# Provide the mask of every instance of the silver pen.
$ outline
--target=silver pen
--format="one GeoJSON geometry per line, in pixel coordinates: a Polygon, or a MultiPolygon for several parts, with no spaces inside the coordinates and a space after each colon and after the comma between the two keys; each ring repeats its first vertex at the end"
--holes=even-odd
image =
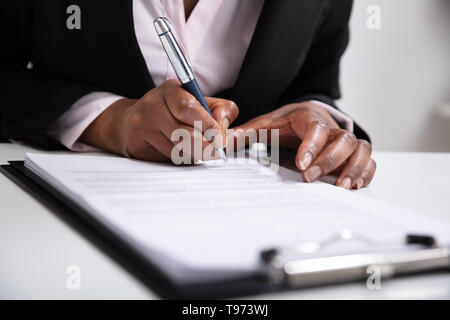
{"type": "MultiPolygon", "coordinates": [[[[172,26],[168,19],[163,17],[160,17],[154,20],[154,26],[164,49],[173,68],[184,89],[194,96],[208,113],[213,117],[212,113],[196,80],[190,65],[177,40],[178,39],[183,47],[184,48],[180,38],[174,35],[177,35],[176,31],[172,26]]],[[[224,150],[220,148],[216,148],[216,151],[223,160],[227,160],[224,150]]]]}

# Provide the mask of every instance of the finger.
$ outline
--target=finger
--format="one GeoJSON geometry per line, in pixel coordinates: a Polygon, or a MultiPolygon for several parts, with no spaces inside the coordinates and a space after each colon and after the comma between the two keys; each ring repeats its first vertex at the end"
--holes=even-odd
{"type": "Polygon", "coordinates": [[[160,129],[162,134],[170,141],[172,142],[172,147],[175,146],[176,150],[171,149],[171,153],[169,157],[175,164],[180,164],[178,160],[174,159],[175,156],[177,159],[182,158],[184,164],[191,164],[199,160],[205,160],[216,159],[219,157],[214,153],[215,146],[206,139],[199,130],[184,124],[172,117],[168,116],[164,124],[160,129]],[[209,153],[204,151],[209,151],[209,153]]]}
{"type": "Polygon", "coordinates": [[[367,166],[370,159],[371,154],[372,150],[370,143],[365,140],[358,140],[358,145],[356,149],[352,155],[349,159],[345,164],[336,182],[336,186],[343,187],[341,188],[350,189],[354,185],[355,185],[360,178],[364,170],[367,166]]]}
{"type": "Polygon", "coordinates": [[[368,186],[372,180],[374,176],[376,169],[376,164],[375,160],[371,159],[370,159],[360,178],[357,181],[353,187],[355,189],[359,189],[368,186]]]}
{"type": "MultiPolygon", "coordinates": [[[[184,136],[178,140],[174,139],[173,141],[173,146],[171,154],[171,161],[175,164],[193,164],[197,161],[204,160],[220,159],[219,155],[216,153],[216,149],[214,145],[207,140],[198,132],[197,138],[194,133],[190,132],[188,135],[184,136]]],[[[189,127],[182,128],[182,129],[195,131],[196,130],[189,127]]]]}
{"type": "Polygon", "coordinates": [[[232,101],[218,98],[206,97],[206,100],[209,106],[214,118],[219,125],[224,130],[228,129],[230,125],[237,117],[239,113],[239,110],[236,104],[232,101]]]}
{"type": "Polygon", "coordinates": [[[321,152],[317,158],[306,171],[303,172],[303,177],[307,182],[311,182],[333,171],[352,155],[357,146],[357,140],[354,134],[346,131],[344,131],[338,135],[336,139],[332,142],[321,152]]]}
{"type": "Polygon", "coordinates": [[[181,123],[195,128],[202,133],[204,137],[218,148],[223,148],[225,143],[225,134],[220,126],[192,95],[182,88],[178,86],[169,86],[163,95],[167,108],[174,119],[181,123]]]}
{"type": "Polygon", "coordinates": [[[194,127],[196,121],[201,121],[201,133],[209,129],[215,129],[221,132],[222,128],[201,105],[196,99],[196,98],[189,93],[180,86],[169,86],[164,90],[163,97],[168,108],[173,117],[179,121],[189,126],[194,127]]]}
{"type": "Polygon", "coordinates": [[[172,146],[170,160],[176,164],[194,164],[196,161],[203,160],[219,159],[219,155],[215,153],[216,148],[213,144],[204,138],[199,131],[191,127],[182,124],[175,130],[181,130],[185,132],[180,135],[172,135],[171,138],[173,144],[172,146]]]}
{"type": "MultiPolygon", "coordinates": [[[[158,95],[162,99],[145,101],[141,108],[130,117],[130,127],[134,133],[134,137],[139,137],[139,139],[131,139],[130,144],[137,144],[137,147],[133,149],[135,157],[140,156],[150,160],[154,153],[147,144],[139,142],[142,140],[146,142],[164,156],[173,161],[173,148],[183,136],[182,144],[178,147],[184,146],[181,151],[185,152],[186,156],[182,159],[189,159],[184,163],[194,163],[190,160],[203,160],[203,150],[210,145],[203,135],[200,131],[177,120],[170,111],[162,95],[158,95]],[[139,150],[137,154],[135,150],[139,150]],[[151,154],[146,155],[146,152],[151,154]]],[[[173,86],[168,80],[163,86],[166,88],[173,86]]]]}
{"type": "Polygon", "coordinates": [[[315,159],[324,147],[328,139],[329,132],[329,128],[327,124],[321,121],[313,121],[309,125],[305,135],[298,149],[296,157],[296,163],[297,167],[301,170],[306,170],[315,159]]]}

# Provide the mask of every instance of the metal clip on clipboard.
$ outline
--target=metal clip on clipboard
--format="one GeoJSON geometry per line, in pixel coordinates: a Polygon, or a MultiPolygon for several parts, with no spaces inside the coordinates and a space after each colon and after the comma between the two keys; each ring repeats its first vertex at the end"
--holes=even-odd
{"type": "Polygon", "coordinates": [[[383,243],[373,241],[364,236],[355,234],[348,230],[344,230],[338,234],[323,242],[309,242],[301,243],[288,248],[264,250],[261,254],[261,259],[263,272],[271,282],[293,288],[306,287],[367,279],[369,266],[377,266],[382,279],[389,278],[398,275],[445,269],[450,268],[450,246],[439,246],[433,237],[421,235],[407,235],[401,245],[388,250],[377,250],[337,255],[320,254],[325,248],[342,241],[355,240],[375,247],[383,243]]]}

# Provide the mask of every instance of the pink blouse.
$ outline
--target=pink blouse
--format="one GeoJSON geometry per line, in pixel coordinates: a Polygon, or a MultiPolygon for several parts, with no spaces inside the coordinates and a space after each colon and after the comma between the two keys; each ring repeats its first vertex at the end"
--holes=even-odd
{"type": "MultiPolygon", "coordinates": [[[[255,29],[263,5],[265,0],[199,0],[186,22],[183,0],[133,0],[133,9],[134,27],[140,49],[156,87],[168,79],[177,78],[168,60],[153,26],[153,20],[160,16],[165,16],[170,20],[179,34],[185,46],[197,80],[205,95],[212,96],[222,90],[234,85],[241,67],[255,29]]],[[[107,92],[94,92],[81,98],[48,128],[47,135],[60,142],[68,148],[74,151],[91,151],[97,149],[77,141],[85,129],[107,108],[116,101],[124,97],[107,92]]],[[[317,102],[329,111],[337,120],[347,123],[347,128],[352,130],[353,124],[352,120],[337,110],[325,104],[317,102]]]]}

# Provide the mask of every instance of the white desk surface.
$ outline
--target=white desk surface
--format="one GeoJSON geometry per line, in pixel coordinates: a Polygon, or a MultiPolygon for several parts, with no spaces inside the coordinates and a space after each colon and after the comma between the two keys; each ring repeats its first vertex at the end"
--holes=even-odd
{"type": "MultiPolygon", "coordinates": [[[[6,177],[0,174],[0,299],[153,299],[158,297],[150,291],[119,265],[6,177]],[[81,269],[81,290],[69,290],[66,285],[67,277],[66,270],[69,265],[78,265],[81,269]]],[[[368,189],[357,191],[369,196],[450,223],[450,153],[408,153],[376,152],[373,157],[377,160],[378,168],[374,181],[368,189]]],[[[380,290],[369,290],[364,283],[358,284],[349,284],[248,297],[248,298],[279,299],[450,299],[450,274],[432,274],[382,281],[380,290]]],[[[0,164],[4,164],[9,160],[23,160],[26,152],[44,152],[17,144],[0,144],[0,164]]]]}

